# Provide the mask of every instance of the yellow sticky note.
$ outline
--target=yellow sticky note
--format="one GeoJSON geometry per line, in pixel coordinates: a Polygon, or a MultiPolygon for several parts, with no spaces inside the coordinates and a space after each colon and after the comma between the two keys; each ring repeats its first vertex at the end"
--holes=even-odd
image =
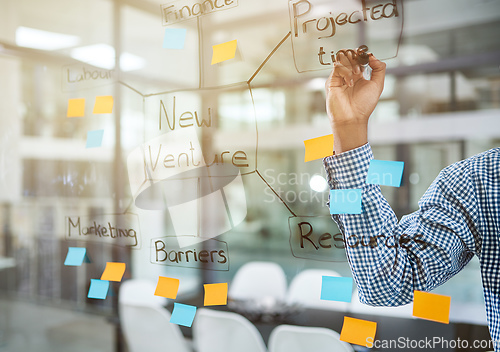
{"type": "Polygon", "coordinates": [[[376,322],[367,321],[365,320],[357,319],[345,316],[340,336],[340,340],[350,343],[367,347],[373,347],[373,342],[375,337],[377,324],[376,322]]]}
{"type": "Polygon", "coordinates": [[[442,323],[449,324],[450,307],[451,301],[451,297],[449,296],[440,295],[421,291],[414,291],[413,312],[413,316],[424,319],[438,322],[442,323]]]}
{"type": "Polygon", "coordinates": [[[75,99],[68,99],[67,117],[83,117],[85,114],[85,98],[79,98],[75,99]]]}
{"type": "Polygon", "coordinates": [[[176,299],[178,291],[180,281],[178,279],[160,276],[158,281],[154,295],[160,296],[172,299],[176,299]]]}
{"type": "Polygon", "coordinates": [[[212,46],[213,50],[213,54],[211,64],[213,65],[217,63],[221,62],[234,58],[236,53],[237,44],[237,40],[234,40],[220,44],[212,46]]]}
{"type": "Polygon", "coordinates": [[[215,284],[204,284],[205,295],[204,296],[204,305],[206,306],[223,305],[227,305],[228,283],[217,283],[215,284]]]}
{"type": "Polygon", "coordinates": [[[114,100],[113,101],[113,96],[97,96],[95,102],[93,112],[95,114],[108,114],[112,113],[113,106],[114,100]]]}
{"type": "Polygon", "coordinates": [[[126,265],[125,263],[113,262],[107,262],[106,265],[105,269],[100,279],[102,280],[109,281],[117,281],[117,282],[121,281],[126,269],[126,265]]]}
{"type": "Polygon", "coordinates": [[[305,149],[305,162],[323,158],[327,156],[331,156],[333,153],[333,134],[315,138],[304,141],[305,149]]]}

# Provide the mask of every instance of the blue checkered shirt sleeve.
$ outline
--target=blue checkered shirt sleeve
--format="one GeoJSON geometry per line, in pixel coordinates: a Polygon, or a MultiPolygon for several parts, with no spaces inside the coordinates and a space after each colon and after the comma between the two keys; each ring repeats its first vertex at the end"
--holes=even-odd
{"type": "Polygon", "coordinates": [[[420,210],[403,217],[399,222],[387,201],[381,193],[380,186],[365,183],[370,161],[373,157],[370,144],[358,148],[323,160],[331,189],[362,189],[362,214],[348,214],[332,215],[344,236],[346,243],[347,256],[359,291],[359,297],[362,302],[374,305],[394,306],[412,302],[414,290],[429,291],[442,284],[464,267],[477,251],[480,243],[477,220],[479,211],[475,194],[466,191],[472,181],[456,170],[448,169],[443,170],[419,202],[420,210]],[[461,194],[454,192],[455,187],[461,194]]]}
{"type": "Polygon", "coordinates": [[[494,351],[500,351],[500,160],[500,148],[495,148],[451,165],[441,171],[419,202],[419,210],[403,217],[399,222],[377,185],[365,184],[370,161],[373,157],[370,145],[366,144],[353,150],[323,159],[331,189],[362,189],[362,214],[332,215],[344,235],[347,255],[359,292],[360,300],[368,304],[393,306],[411,302],[414,290],[429,291],[443,283],[463,268],[475,254],[479,258],[488,323],[492,340],[496,342],[494,351]]]}

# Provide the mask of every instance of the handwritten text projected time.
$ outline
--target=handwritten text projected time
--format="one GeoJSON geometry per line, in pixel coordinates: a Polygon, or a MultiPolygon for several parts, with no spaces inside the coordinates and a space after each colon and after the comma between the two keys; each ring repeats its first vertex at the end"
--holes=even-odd
{"type": "Polygon", "coordinates": [[[289,0],[289,10],[291,34],[295,65],[298,72],[303,72],[331,68],[335,56],[338,50],[346,48],[356,48],[364,44],[380,59],[386,59],[396,56],[402,31],[403,6],[401,0],[289,0]]]}

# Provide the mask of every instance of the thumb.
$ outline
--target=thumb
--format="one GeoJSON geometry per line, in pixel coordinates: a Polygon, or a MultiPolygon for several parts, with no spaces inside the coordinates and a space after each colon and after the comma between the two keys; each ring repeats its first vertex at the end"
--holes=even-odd
{"type": "Polygon", "coordinates": [[[325,84],[326,95],[327,94],[328,95],[331,89],[334,88],[342,87],[344,83],[344,79],[340,76],[339,71],[338,64],[337,66],[334,62],[334,66],[325,84]]]}
{"type": "Polygon", "coordinates": [[[372,68],[371,81],[375,82],[381,89],[382,90],[384,85],[384,81],[386,69],[386,64],[375,58],[374,54],[370,54],[369,57],[369,66],[372,68]]]}

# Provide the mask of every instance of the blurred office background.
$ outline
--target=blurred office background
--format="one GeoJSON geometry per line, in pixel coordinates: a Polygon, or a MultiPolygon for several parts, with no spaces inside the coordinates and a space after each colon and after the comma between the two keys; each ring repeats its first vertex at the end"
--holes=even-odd
{"type": "MultiPolygon", "coordinates": [[[[283,40],[290,30],[287,0],[239,0],[239,6],[183,23],[193,44],[181,51],[162,49],[163,35],[161,0],[0,0],[0,351],[126,351],[118,313],[119,284],[112,284],[115,293],[102,302],[86,298],[90,279],[99,277],[106,261],[123,261],[128,265],[124,280],[141,279],[156,283],[159,275],[180,278],[179,302],[195,302],[203,293],[203,283],[228,282],[230,287],[235,274],[245,263],[260,261],[277,263],[284,271],[287,285],[305,269],[333,270],[343,276],[351,276],[347,260],[325,261],[293,257],[290,247],[289,216],[328,216],[325,174],[320,160],[304,163],[304,140],[331,133],[324,105],[324,82],[330,70],[296,72],[290,38],[283,40]],[[127,155],[145,140],[148,123],[156,126],[158,115],[147,116],[144,95],[179,90],[213,87],[248,81],[251,77],[252,101],[245,89],[219,94],[212,104],[218,112],[216,132],[210,140],[213,144],[235,141],[252,147],[256,122],[258,132],[258,171],[285,203],[281,202],[256,172],[243,177],[248,215],[242,223],[217,238],[228,244],[229,271],[213,271],[208,267],[184,268],[150,263],[150,239],[175,235],[168,211],[148,211],[132,206],[126,166],[127,155]],[[142,249],[129,249],[96,242],[78,242],[65,239],[64,216],[120,213],[127,209],[139,215],[142,249]],[[64,86],[65,68],[83,62],[113,72],[116,83],[79,89],[64,86]],[[237,38],[240,44],[234,60],[212,68],[208,63],[212,45],[237,38]],[[63,265],[68,246],[85,246],[93,262],[71,270],[63,265]],[[89,111],[96,95],[114,95],[114,112],[107,115],[92,115],[89,111]],[[86,117],[66,118],[66,111],[69,98],[87,98],[86,117]],[[95,149],[85,149],[87,130],[105,129],[103,146],[95,149]],[[247,112],[254,108],[256,121],[247,112]],[[260,66],[277,47],[267,62],[260,66]]],[[[376,159],[405,161],[402,187],[382,189],[398,217],[417,209],[417,202],[441,169],[454,162],[500,145],[500,2],[496,0],[405,0],[403,33],[397,57],[389,59],[384,93],[370,121],[370,140],[376,159]]],[[[434,323],[420,321],[417,329],[450,337],[487,338],[480,270],[476,258],[459,274],[434,292],[452,296],[451,324],[441,331],[434,323]]],[[[394,335],[407,336],[418,324],[409,317],[393,317],[394,335]]],[[[292,318],[299,324],[332,327],[322,321],[300,321],[300,310],[292,318]]],[[[327,313],[338,320],[353,309],[348,306],[327,313]]],[[[266,343],[273,323],[260,321],[266,343]]],[[[338,232],[336,225],[328,220],[323,227],[333,234],[338,232]]],[[[367,318],[387,317],[384,312],[367,311],[367,318]]],[[[380,40],[396,41],[398,32],[380,40]]],[[[182,333],[190,339],[193,331],[182,328],[182,333]]]]}

